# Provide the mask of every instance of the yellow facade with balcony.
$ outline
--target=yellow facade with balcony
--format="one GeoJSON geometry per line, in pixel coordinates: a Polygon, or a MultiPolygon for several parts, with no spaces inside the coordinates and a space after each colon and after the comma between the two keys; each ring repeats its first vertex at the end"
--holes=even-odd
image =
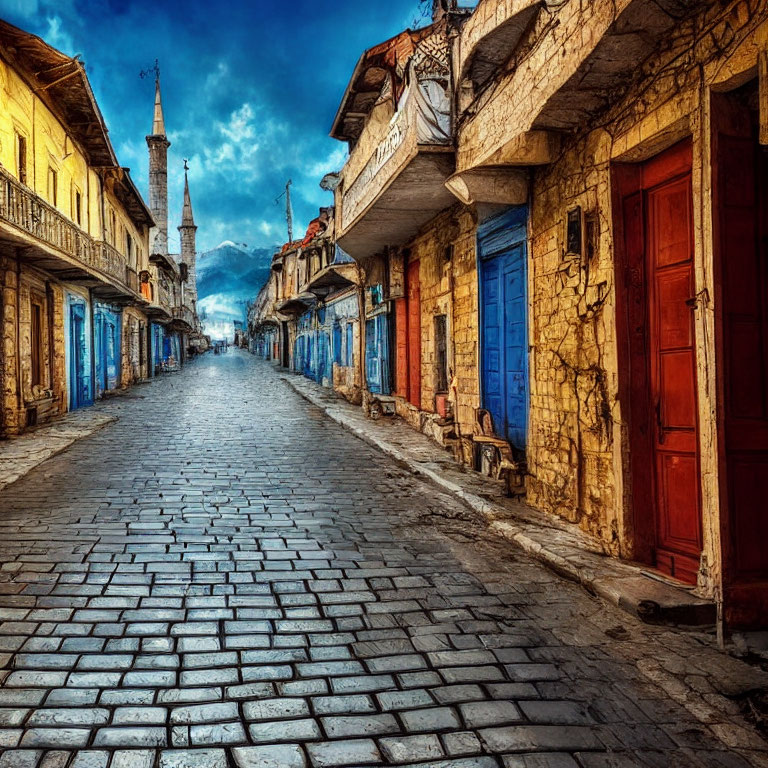
{"type": "MultiPolygon", "coordinates": [[[[0,317],[2,321],[0,435],[13,435],[68,409],[77,376],[71,373],[71,350],[65,342],[69,296],[88,307],[83,343],[93,347],[93,307],[99,302],[127,319],[116,340],[118,361],[109,380],[109,389],[147,374],[137,341],[143,320],[141,310],[147,301],[141,296],[139,274],[148,268],[148,233],[153,219],[125,168],[118,163],[82,63],[55,50],[39,38],[0,21],[0,287],[0,317]]],[[[92,375],[94,348],[85,359],[83,376],[92,375]]],[[[89,396],[92,400],[95,386],[92,382],[89,396]]]]}

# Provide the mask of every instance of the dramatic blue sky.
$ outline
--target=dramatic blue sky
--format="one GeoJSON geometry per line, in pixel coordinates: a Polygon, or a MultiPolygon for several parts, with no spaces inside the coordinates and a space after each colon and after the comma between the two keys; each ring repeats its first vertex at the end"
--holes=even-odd
{"type": "Polygon", "coordinates": [[[170,141],[169,174],[171,250],[177,250],[183,179],[182,158],[190,159],[190,185],[198,232],[198,249],[208,250],[227,238],[250,246],[272,246],[286,239],[283,209],[274,202],[288,178],[292,179],[297,233],[305,228],[319,206],[332,204],[332,196],[317,186],[324,173],[339,170],[346,158],[346,145],[328,138],[331,123],[359,53],[413,24],[421,13],[419,0],[336,0],[324,3],[301,0],[186,0],[0,0],[0,17],[34,33],[69,55],[81,54],[121,164],[128,166],[145,198],[147,186],[147,151],[144,136],[151,131],[153,79],[140,79],[139,73],[159,59],[167,130],[170,141]]]}

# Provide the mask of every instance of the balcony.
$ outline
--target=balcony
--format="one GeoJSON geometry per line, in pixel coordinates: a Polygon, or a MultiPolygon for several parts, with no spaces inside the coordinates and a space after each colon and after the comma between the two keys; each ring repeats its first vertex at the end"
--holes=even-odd
{"type": "Polygon", "coordinates": [[[559,136],[583,129],[629,85],[653,51],[667,42],[670,31],[701,6],[692,0],[592,0],[588,3],[547,1],[543,4],[522,0],[480,0],[474,14],[461,32],[458,70],[465,86],[471,78],[476,91],[494,78],[494,85],[470,106],[464,103],[457,143],[457,166],[460,176],[455,187],[458,198],[497,202],[504,192],[517,197],[522,177],[506,174],[503,170],[550,164],[558,155],[559,136]],[[485,187],[483,199],[473,193],[472,186],[485,187]],[[547,23],[537,23],[535,13],[547,13],[547,23]]]}
{"type": "Polygon", "coordinates": [[[93,288],[96,295],[106,300],[129,303],[143,301],[138,292],[138,283],[135,272],[127,267],[125,257],[108,243],[97,241],[28,188],[20,183],[4,169],[0,168],[0,224],[5,224],[0,232],[0,237],[23,248],[25,260],[67,282],[76,282],[93,288]]]}
{"type": "Polygon", "coordinates": [[[195,326],[195,319],[194,314],[190,308],[184,305],[185,306],[178,306],[173,308],[172,313],[174,321],[178,326],[188,326],[188,328],[182,328],[182,330],[194,330],[195,326]]]}
{"type": "Polygon", "coordinates": [[[166,322],[172,319],[173,315],[170,291],[158,280],[152,279],[150,283],[152,288],[152,299],[149,304],[144,310],[148,316],[161,322],[166,322]]]}
{"type": "Polygon", "coordinates": [[[319,301],[334,294],[356,285],[358,281],[357,265],[352,262],[333,262],[324,266],[320,266],[311,272],[308,278],[302,287],[301,292],[313,294],[319,301]]]}
{"type": "Polygon", "coordinates": [[[476,88],[482,87],[511,55],[526,30],[542,6],[541,0],[480,0],[472,15],[463,28],[460,39],[458,69],[461,79],[470,79],[476,88]]]}
{"type": "Polygon", "coordinates": [[[304,292],[280,301],[276,304],[275,309],[279,314],[287,316],[298,316],[302,314],[316,303],[317,299],[314,294],[308,292],[304,292]]]}
{"type": "Polygon", "coordinates": [[[342,184],[337,197],[340,209],[337,243],[355,259],[366,258],[384,250],[388,246],[403,244],[415,236],[421,227],[442,210],[455,202],[443,184],[453,172],[454,162],[450,114],[450,96],[446,89],[448,81],[436,76],[420,75],[412,68],[410,85],[403,91],[386,135],[381,139],[374,135],[376,127],[366,124],[342,174],[342,184]],[[362,168],[353,178],[349,178],[350,168],[362,168]],[[368,152],[367,158],[359,155],[368,152]]]}

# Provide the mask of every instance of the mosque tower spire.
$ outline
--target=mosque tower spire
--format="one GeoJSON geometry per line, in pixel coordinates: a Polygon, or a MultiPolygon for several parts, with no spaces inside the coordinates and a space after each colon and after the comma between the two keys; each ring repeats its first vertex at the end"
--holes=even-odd
{"type": "Polygon", "coordinates": [[[149,153],[149,206],[156,224],[150,234],[150,245],[152,253],[168,255],[168,204],[167,181],[167,150],[171,146],[165,134],[165,125],[161,99],[159,66],[155,62],[155,98],[152,133],[146,137],[149,153]]]}
{"type": "Polygon", "coordinates": [[[189,191],[188,176],[188,161],[184,159],[184,191],[181,224],[178,228],[180,235],[180,262],[186,264],[188,269],[188,276],[185,292],[189,299],[189,303],[193,311],[197,311],[196,259],[196,233],[197,227],[194,222],[192,207],[189,191]]]}

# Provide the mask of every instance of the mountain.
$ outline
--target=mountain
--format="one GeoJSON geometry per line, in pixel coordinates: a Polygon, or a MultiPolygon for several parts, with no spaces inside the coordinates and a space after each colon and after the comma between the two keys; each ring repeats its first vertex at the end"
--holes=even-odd
{"type": "Polygon", "coordinates": [[[231,338],[233,334],[232,322],[245,319],[245,303],[253,299],[269,277],[272,256],[278,247],[249,249],[246,244],[226,240],[214,249],[198,254],[197,265],[198,306],[200,310],[206,313],[205,332],[214,338],[231,338]]]}

